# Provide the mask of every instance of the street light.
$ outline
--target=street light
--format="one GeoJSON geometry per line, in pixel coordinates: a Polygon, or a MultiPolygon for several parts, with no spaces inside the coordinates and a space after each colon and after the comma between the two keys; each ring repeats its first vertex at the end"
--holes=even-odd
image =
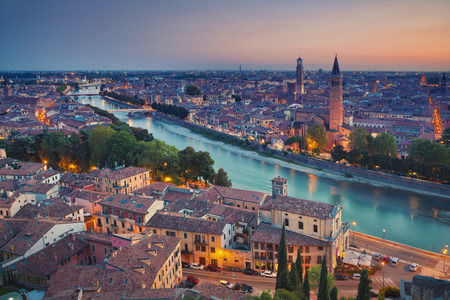
{"type": "Polygon", "coordinates": [[[444,259],[444,269],[443,271],[446,275],[446,265],[445,260],[447,255],[448,249],[448,245],[445,245],[445,248],[443,249],[444,259]]]}
{"type": "Polygon", "coordinates": [[[385,234],[386,230],[385,229],[381,230],[383,231],[383,241],[385,238],[385,234]]]}
{"type": "Polygon", "coordinates": [[[355,244],[354,238],[355,230],[356,222],[354,221],[352,222],[353,226],[353,244],[355,244]]]}
{"type": "Polygon", "coordinates": [[[384,268],[385,263],[383,260],[381,263],[382,267],[383,281],[383,289],[385,287],[385,283],[384,276],[385,275],[384,268]]]}

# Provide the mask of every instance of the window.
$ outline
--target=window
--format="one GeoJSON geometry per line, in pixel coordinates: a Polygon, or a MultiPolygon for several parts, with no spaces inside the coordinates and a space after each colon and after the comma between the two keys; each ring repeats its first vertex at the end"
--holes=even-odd
{"type": "Polygon", "coordinates": [[[305,246],[305,253],[309,253],[309,246],[305,246]]]}
{"type": "Polygon", "coordinates": [[[318,255],[320,256],[317,256],[317,264],[321,264],[322,262],[322,256],[318,255]]]}
{"type": "Polygon", "coordinates": [[[200,249],[201,249],[199,245],[196,245],[196,251],[200,251],[200,249]]]}
{"type": "Polygon", "coordinates": [[[206,246],[201,246],[201,250],[202,252],[206,252],[206,246]]]}
{"type": "Polygon", "coordinates": [[[311,256],[305,256],[305,264],[310,264],[311,260],[311,256]]]}
{"type": "Polygon", "coordinates": [[[95,252],[95,246],[96,245],[92,244],[92,251],[95,252]]]}
{"type": "Polygon", "coordinates": [[[153,233],[156,234],[157,232],[157,230],[155,229],[153,229],[153,233]]]}
{"type": "Polygon", "coordinates": [[[211,253],[215,253],[215,247],[211,247],[211,253]]]}
{"type": "Polygon", "coordinates": [[[211,242],[215,243],[213,242],[215,242],[215,237],[213,235],[211,238],[211,242]]]}
{"type": "Polygon", "coordinates": [[[109,218],[105,218],[106,224],[109,224],[109,218]]]}
{"type": "Polygon", "coordinates": [[[104,208],[104,214],[108,214],[108,212],[107,208],[104,208]]]}
{"type": "Polygon", "coordinates": [[[288,246],[288,253],[293,253],[293,246],[288,246]]]}
{"type": "Polygon", "coordinates": [[[187,239],[187,233],[184,233],[184,238],[187,239]]]}
{"type": "Polygon", "coordinates": [[[116,213],[115,209],[112,209],[112,215],[116,215],[116,213]]]}
{"type": "Polygon", "coordinates": [[[289,219],[286,218],[285,221],[285,226],[288,227],[289,227],[289,219]]]}
{"type": "Polygon", "coordinates": [[[318,246],[318,250],[321,251],[323,250],[323,247],[322,246],[318,246]]]}
{"type": "Polygon", "coordinates": [[[107,249],[108,248],[104,247],[104,252],[106,256],[108,253],[107,249]]]}
{"type": "Polygon", "coordinates": [[[299,230],[303,230],[303,222],[299,221],[298,224],[298,226],[299,230]]]}
{"type": "Polygon", "coordinates": [[[175,236],[175,232],[171,231],[166,231],[166,235],[169,236],[175,236]]]}
{"type": "Polygon", "coordinates": [[[288,262],[292,263],[293,256],[291,255],[289,255],[288,258],[288,262]]]}
{"type": "Polygon", "coordinates": [[[120,215],[121,216],[119,217],[124,218],[124,214],[121,210],[120,215]]]}
{"type": "Polygon", "coordinates": [[[129,219],[133,219],[133,216],[130,212],[129,215],[129,219]]]}
{"type": "Polygon", "coordinates": [[[141,216],[138,216],[138,223],[141,223],[142,221],[141,216]]]}
{"type": "Polygon", "coordinates": [[[318,231],[318,226],[317,225],[313,225],[313,229],[314,233],[317,233],[318,231]]]}
{"type": "Polygon", "coordinates": [[[93,256],[94,265],[95,264],[97,263],[97,259],[96,256],[93,256]]]}

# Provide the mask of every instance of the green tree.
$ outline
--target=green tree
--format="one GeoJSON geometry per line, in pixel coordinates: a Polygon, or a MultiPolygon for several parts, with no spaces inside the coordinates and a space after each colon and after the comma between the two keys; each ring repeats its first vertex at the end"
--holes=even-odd
{"type": "Polygon", "coordinates": [[[286,239],[285,225],[283,223],[282,231],[280,239],[278,255],[278,269],[276,281],[276,289],[283,288],[281,289],[286,289],[286,282],[283,282],[281,278],[281,273],[286,270],[287,270],[288,267],[287,262],[286,239]]]}
{"type": "Polygon", "coordinates": [[[428,140],[423,139],[419,138],[412,141],[409,147],[409,158],[414,160],[421,161],[429,163],[434,163],[438,164],[440,163],[449,164],[450,156],[450,151],[447,147],[442,144],[428,140]]]}
{"type": "Polygon", "coordinates": [[[40,150],[39,154],[41,158],[47,160],[50,166],[55,169],[59,169],[59,164],[62,159],[66,154],[69,148],[67,142],[65,135],[62,131],[51,133],[45,132],[41,143],[40,150]]]}
{"type": "Polygon", "coordinates": [[[291,265],[291,269],[289,273],[290,281],[291,281],[292,289],[291,291],[300,291],[301,289],[301,284],[296,264],[298,263],[292,263],[291,265]]]}
{"type": "Polygon", "coordinates": [[[365,269],[361,272],[361,277],[358,286],[357,296],[356,296],[355,300],[370,300],[371,284],[372,281],[369,278],[368,271],[369,270],[365,269]]]}
{"type": "Polygon", "coordinates": [[[330,292],[330,300],[338,300],[338,290],[336,286],[334,286],[332,290],[330,292]]]}
{"type": "Polygon", "coordinates": [[[97,126],[89,133],[88,143],[90,151],[90,163],[96,166],[100,166],[104,164],[100,160],[105,158],[107,150],[106,143],[115,131],[111,127],[97,126]]]}
{"type": "Polygon", "coordinates": [[[399,288],[392,286],[387,286],[385,287],[380,289],[379,292],[378,296],[378,300],[384,300],[386,297],[392,299],[399,299],[401,294],[399,288]]]}
{"type": "Polygon", "coordinates": [[[306,299],[310,299],[310,291],[309,274],[309,270],[306,270],[304,279],[302,289],[304,296],[305,294],[306,299]]]}
{"type": "Polygon", "coordinates": [[[186,87],[185,92],[187,95],[194,96],[200,96],[201,94],[201,92],[198,87],[193,85],[190,85],[186,87]]]}
{"type": "Polygon", "coordinates": [[[447,146],[448,148],[450,145],[450,127],[449,127],[445,129],[441,137],[437,142],[438,142],[442,144],[447,146]]]}
{"type": "Polygon", "coordinates": [[[291,136],[286,140],[284,144],[287,145],[294,145],[293,148],[298,151],[302,146],[302,138],[298,136],[291,136]]]}
{"type": "MultiPolygon", "coordinates": [[[[303,270],[302,261],[302,257],[300,249],[300,247],[298,247],[297,254],[296,262],[295,264],[297,273],[299,278],[300,284],[303,282],[303,270]]],[[[300,286],[299,287],[300,289],[300,286]]]]}
{"type": "Polygon", "coordinates": [[[312,150],[317,149],[321,152],[326,148],[327,144],[327,135],[325,130],[322,125],[318,124],[315,124],[310,127],[309,127],[307,132],[308,146],[309,150],[312,150]]]}
{"type": "Polygon", "coordinates": [[[371,141],[369,146],[370,152],[373,155],[377,155],[396,156],[398,151],[397,145],[393,136],[386,132],[382,132],[373,139],[371,141]]]}
{"type": "Polygon", "coordinates": [[[231,180],[228,179],[227,171],[226,173],[223,168],[220,168],[217,173],[213,174],[212,179],[213,180],[211,180],[214,185],[227,187],[231,187],[232,185],[231,180]]]}
{"type": "Polygon", "coordinates": [[[281,290],[282,289],[284,289],[291,292],[293,290],[293,286],[289,275],[290,274],[288,269],[286,267],[281,273],[279,272],[278,271],[277,275],[280,274],[280,276],[279,277],[282,284],[281,290]]]}
{"type": "Polygon", "coordinates": [[[61,94],[64,92],[67,87],[65,84],[62,84],[56,88],[56,91],[61,94]]]}
{"type": "Polygon", "coordinates": [[[196,180],[198,177],[198,173],[194,166],[195,149],[189,146],[185,148],[185,149],[178,152],[180,168],[180,176],[185,180],[185,184],[187,181],[196,180]]]}
{"type": "Polygon", "coordinates": [[[372,137],[365,129],[361,127],[357,127],[354,131],[350,133],[349,138],[349,148],[352,150],[356,150],[362,152],[368,152],[369,150],[369,145],[372,139],[372,137]]]}
{"type": "Polygon", "coordinates": [[[329,290],[328,281],[327,274],[328,276],[327,268],[326,255],[324,255],[322,261],[319,284],[318,295],[317,299],[320,300],[330,300],[329,290]]]}
{"type": "Polygon", "coordinates": [[[342,159],[346,159],[348,154],[347,151],[345,151],[343,146],[339,144],[338,143],[331,151],[331,157],[334,162],[344,160],[342,159]]]}
{"type": "Polygon", "coordinates": [[[194,158],[194,165],[196,168],[199,176],[201,176],[207,185],[208,182],[211,177],[214,173],[214,167],[213,169],[214,161],[210,156],[209,152],[206,152],[200,151],[195,153],[194,158]]]}
{"type": "Polygon", "coordinates": [[[135,137],[130,133],[126,131],[119,131],[113,133],[106,143],[107,154],[106,161],[108,167],[114,167],[122,165],[130,165],[133,159],[132,154],[133,154],[132,149],[133,150],[137,142],[135,137]]]}

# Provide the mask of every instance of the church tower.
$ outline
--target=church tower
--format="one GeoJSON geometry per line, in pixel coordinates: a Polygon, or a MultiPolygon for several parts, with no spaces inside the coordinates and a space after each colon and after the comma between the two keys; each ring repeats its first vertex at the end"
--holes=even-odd
{"type": "Polygon", "coordinates": [[[444,71],[443,76],[441,81],[441,85],[440,88],[442,93],[446,93],[447,85],[446,76],[444,71]]]}
{"type": "Polygon", "coordinates": [[[343,78],[340,72],[338,63],[337,56],[335,58],[331,76],[330,79],[330,90],[329,113],[330,117],[329,128],[332,130],[338,130],[340,125],[341,127],[344,119],[343,98],[343,78]]]}
{"type": "Polygon", "coordinates": [[[272,196],[273,200],[275,200],[279,194],[280,195],[287,196],[287,179],[286,179],[279,176],[272,179],[272,196]]]}
{"type": "Polygon", "coordinates": [[[304,94],[304,86],[303,67],[303,63],[301,58],[300,57],[297,59],[296,76],[296,92],[301,95],[304,94]]]}
{"type": "Polygon", "coordinates": [[[9,80],[7,78],[6,74],[4,74],[4,88],[3,86],[4,93],[4,97],[8,97],[12,95],[11,88],[11,86],[9,84],[9,80]]]}

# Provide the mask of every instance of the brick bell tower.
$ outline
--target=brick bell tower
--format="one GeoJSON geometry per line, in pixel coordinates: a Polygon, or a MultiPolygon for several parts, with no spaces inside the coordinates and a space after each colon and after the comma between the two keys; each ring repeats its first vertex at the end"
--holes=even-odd
{"type": "Polygon", "coordinates": [[[329,112],[330,117],[329,128],[332,130],[338,130],[340,125],[341,127],[344,119],[343,98],[343,77],[340,73],[337,56],[335,58],[331,76],[330,79],[330,89],[329,112]]]}

